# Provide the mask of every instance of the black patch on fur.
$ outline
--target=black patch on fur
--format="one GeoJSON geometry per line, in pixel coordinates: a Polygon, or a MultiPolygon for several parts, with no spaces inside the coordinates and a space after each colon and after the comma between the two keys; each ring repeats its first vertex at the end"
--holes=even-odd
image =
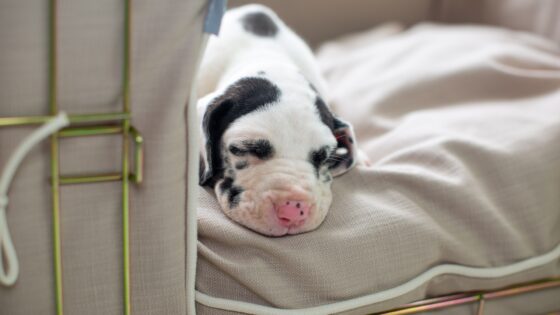
{"type": "Polygon", "coordinates": [[[222,194],[228,194],[228,200],[229,206],[230,208],[234,208],[239,204],[240,198],[240,194],[244,191],[241,187],[234,185],[234,179],[230,177],[226,177],[220,184],[219,187],[221,195],[222,194]]]}
{"type": "Polygon", "coordinates": [[[256,73],[259,75],[265,75],[266,74],[265,71],[261,71],[263,70],[259,71],[256,73]]]}
{"type": "Polygon", "coordinates": [[[333,153],[328,161],[329,169],[336,169],[344,162],[345,167],[349,167],[353,164],[351,146],[354,142],[352,138],[346,136],[344,132],[339,131],[350,127],[348,125],[335,117],[330,111],[322,99],[318,95],[315,104],[322,122],[329,127],[337,139],[337,149],[344,148],[347,150],[346,154],[341,155],[339,154],[333,153]]]}
{"type": "Polygon", "coordinates": [[[331,129],[337,140],[337,149],[344,148],[347,150],[346,154],[337,154],[336,150],[330,155],[328,163],[331,170],[338,168],[343,162],[346,168],[350,167],[353,163],[352,154],[354,140],[348,136],[345,130],[350,127],[333,115],[323,100],[319,95],[314,85],[309,82],[309,87],[317,93],[315,104],[318,113],[322,122],[331,129]]]}
{"type": "Polygon", "coordinates": [[[235,186],[231,187],[228,198],[230,208],[234,208],[238,206],[240,199],[240,195],[243,191],[244,190],[240,187],[238,186],[235,186]]]}
{"type": "Polygon", "coordinates": [[[206,138],[206,151],[209,167],[200,178],[200,185],[214,186],[217,180],[223,177],[224,167],[222,159],[222,136],[229,126],[237,119],[256,110],[258,110],[277,102],[281,95],[280,90],[267,79],[255,77],[248,77],[239,80],[228,87],[224,94],[214,99],[208,106],[203,119],[203,128],[206,138]]]}
{"type": "Polygon", "coordinates": [[[204,162],[202,154],[200,154],[199,157],[199,179],[203,177],[206,172],[206,168],[204,162]]]}
{"type": "Polygon", "coordinates": [[[320,96],[316,97],[315,105],[316,107],[322,122],[326,125],[332,130],[336,129],[335,128],[334,117],[331,112],[328,108],[325,103],[320,96]]]}
{"type": "Polygon", "coordinates": [[[248,161],[240,161],[235,164],[235,168],[238,170],[244,169],[248,167],[249,164],[248,161]]]}
{"type": "Polygon", "coordinates": [[[327,161],[329,151],[329,147],[328,146],[324,146],[319,149],[311,152],[310,152],[309,156],[309,160],[310,162],[313,166],[315,170],[317,178],[319,178],[319,170],[322,165],[327,161]]]}
{"type": "Polygon", "coordinates": [[[348,128],[349,126],[349,125],[345,123],[338,119],[334,118],[333,121],[333,125],[334,129],[348,128]]]}
{"type": "Polygon", "coordinates": [[[267,37],[274,37],[278,32],[278,26],[274,22],[270,16],[265,13],[261,12],[256,12],[247,14],[243,17],[242,22],[243,26],[246,31],[258,36],[267,37]]]}
{"type": "Polygon", "coordinates": [[[334,117],[333,122],[333,132],[337,140],[337,147],[334,152],[336,152],[330,156],[333,158],[329,161],[329,169],[335,169],[339,167],[343,162],[345,167],[345,168],[349,168],[353,162],[352,154],[354,140],[345,133],[344,130],[350,127],[345,123],[334,117]],[[346,149],[346,154],[336,154],[337,150],[342,148],[346,149]]]}
{"type": "Polygon", "coordinates": [[[232,188],[233,184],[233,178],[228,177],[224,179],[220,185],[220,192],[223,194],[230,190],[232,188]]]}

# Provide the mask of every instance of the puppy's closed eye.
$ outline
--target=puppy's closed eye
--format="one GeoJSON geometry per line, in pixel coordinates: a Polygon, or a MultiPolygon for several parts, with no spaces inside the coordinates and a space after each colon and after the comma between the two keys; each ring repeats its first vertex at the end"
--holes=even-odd
{"type": "Polygon", "coordinates": [[[261,160],[266,160],[271,158],[274,154],[274,148],[268,140],[264,139],[258,139],[256,140],[244,140],[239,143],[230,144],[228,148],[229,152],[234,155],[240,157],[248,155],[251,155],[261,160]]]}

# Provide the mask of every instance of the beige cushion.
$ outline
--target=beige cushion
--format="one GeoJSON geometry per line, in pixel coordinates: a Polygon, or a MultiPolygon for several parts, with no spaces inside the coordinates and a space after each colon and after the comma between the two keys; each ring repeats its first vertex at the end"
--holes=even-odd
{"type": "Polygon", "coordinates": [[[444,0],[442,1],[432,0],[432,15],[436,20],[454,23],[470,23],[498,25],[517,30],[529,31],[551,39],[560,44],[560,2],[553,0],[528,1],[524,0],[481,0],[477,1],[463,0],[444,0]]]}
{"type": "MultiPolygon", "coordinates": [[[[316,231],[291,237],[271,238],[254,233],[231,221],[223,215],[211,191],[200,189],[197,287],[202,311],[212,313],[208,305],[227,308],[236,303],[214,303],[210,297],[226,298],[282,308],[307,308],[376,294],[379,302],[366,308],[370,312],[383,310],[426,297],[466,290],[491,289],[559,274],[560,210],[560,49],[552,43],[528,34],[483,27],[452,27],[424,24],[402,33],[395,27],[328,44],[319,52],[319,61],[330,84],[331,104],[340,115],[354,124],[359,143],[371,160],[373,167],[360,166],[333,182],[333,205],[324,223],[316,231]],[[440,275],[397,297],[388,294],[395,288],[444,263],[490,270],[488,279],[458,275],[440,275]],[[501,276],[495,271],[525,263],[532,258],[551,258],[529,268],[501,276]]],[[[536,305],[535,312],[553,311],[555,300],[536,305]]]]}

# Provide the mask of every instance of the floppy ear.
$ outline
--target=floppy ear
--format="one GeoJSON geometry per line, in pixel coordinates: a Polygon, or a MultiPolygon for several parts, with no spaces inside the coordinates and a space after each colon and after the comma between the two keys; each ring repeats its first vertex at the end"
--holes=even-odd
{"type": "MultiPolygon", "coordinates": [[[[351,125],[335,116],[334,116],[321,97],[317,94],[316,96],[315,105],[322,122],[330,128],[337,141],[337,147],[330,157],[331,162],[329,168],[333,177],[335,177],[343,174],[352,168],[357,162],[358,153],[355,136],[351,125]]],[[[316,88],[310,83],[310,88],[317,93],[316,88]]]]}
{"type": "Polygon", "coordinates": [[[333,127],[332,131],[337,141],[337,147],[335,151],[331,156],[332,163],[329,167],[331,174],[335,177],[344,174],[356,164],[358,152],[356,144],[356,141],[352,126],[348,123],[336,117],[333,117],[333,127]]]}
{"type": "Polygon", "coordinates": [[[199,100],[197,104],[199,115],[203,114],[201,128],[202,126],[203,141],[201,149],[201,160],[199,174],[199,184],[213,187],[218,179],[223,177],[225,167],[228,162],[223,155],[222,148],[222,136],[230,125],[237,119],[249,113],[270,105],[276,102],[280,96],[280,91],[276,86],[266,79],[255,77],[247,77],[239,80],[229,86],[221,94],[217,92],[210,94],[199,100]]]}
{"type": "Polygon", "coordinates": [[[197,105],[199,111],[199,115],[203,115],[201,127],[202,137],[202,142],[200,146],[199,184],[203,186],[208,186],[213,187],[218,179],[222,177],[224,168],[221,149],[221,138],[226,126],[224,124],[223,120],[232,106],[231,100],[224,97],[215,97],[215,95],[209,95],[200,99],[197,105]]]}

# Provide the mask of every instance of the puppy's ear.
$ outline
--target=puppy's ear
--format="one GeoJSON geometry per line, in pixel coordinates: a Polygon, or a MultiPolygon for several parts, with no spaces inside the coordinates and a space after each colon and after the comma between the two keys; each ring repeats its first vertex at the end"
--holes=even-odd
{"type": "Polygon", "coordinates": [[[231,100],[223,96],[214,98],[210,97],[201,99],[198,104],[199,110],[203,109],[202,128],[203,140],[201,144],[201,151],[199,175],[199,184],[203,186],[208,186],[213,187],[218,179],[222,178],[224,168],[221,147],[221,139],[226,127],[224,120],[233,106],[231,100]]]}
{"type": "Polygon", "coordinates": [[[232,84],[222,93],[213,93],[199,100],[197,105],[200,116],[203,112],[202,123],[203,142],[201,150],[201,158],[199,184],[205,186],[214,186],[217,180],[223,177],[224,169],[228,163],[222,151],[222,136],[230,125],[237,119],[245,115],[277,102],[280,96],[280,90],[273,84],[269,81],[263,78],[253,77],[247,77],[239,80],[232,84]]]}
{"type": "Polygon", "coordinates": [[[344,174],[356,164],[358,152],[354,132],[352,126],[348,123],[336,117],[333,117],[333,133],[337,141],[337,148],[331,156],[332,163],[329,167],[331,174],[335,177],[344,174]]]}
{"type": "MultiPolygon", "coordinates": [[[[330,163],[329,169],[332,175],[336,177],[343,174],[352,168],[357,162],[358,153],[355,135],[351,125],[338,117],[334,116],[321,97],[317,94],[315,104],[318,113],[323,123],[328,126],[331,130],[337,141],[337,148],[331,155],[329,159],[330,163]]],[[[310,84],[311,89],[317,93],[318,92],[312,84],[310,84]]]]}

